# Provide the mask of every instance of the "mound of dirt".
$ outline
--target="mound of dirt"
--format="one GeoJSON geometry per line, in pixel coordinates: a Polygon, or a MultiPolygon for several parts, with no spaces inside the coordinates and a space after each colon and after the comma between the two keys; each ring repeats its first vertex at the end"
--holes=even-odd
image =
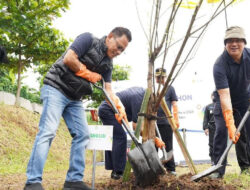
{"type": "Polygon", "coordinates": [[[158,182],[157,183],[147,187],[140,187],[136,185],[135,177],[133,175],[131,178],[128,182],[122,182],[122,179],[118,180],[109,180],[111,181],[103,184],[98,184],[95,189],[102,190],[106,190],[110,189],[115,190],[121,190],[125,189],[136,190],[179,190],[177,189],[184,190],[236,190],[236,188],[230,185],[226,185],[222,180],[216,179],[213,180],[207,177],[202,178],[199,182],[195,182],[191,181],[190,182],[191,174],[186,174],[179,177],[177,177],[170,175],[165,175],[160,177],[158,182]]]}

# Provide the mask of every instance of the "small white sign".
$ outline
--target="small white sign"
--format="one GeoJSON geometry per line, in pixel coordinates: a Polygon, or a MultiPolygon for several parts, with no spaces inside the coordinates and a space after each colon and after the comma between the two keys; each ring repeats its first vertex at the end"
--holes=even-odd
{"type": "Polygon", "coordinates": [[[90,141],[87,146],[87,149],[94,150],[112,150],[113,134],[113,126],[111,125],[89,125],[90,139],[90,141]]]}

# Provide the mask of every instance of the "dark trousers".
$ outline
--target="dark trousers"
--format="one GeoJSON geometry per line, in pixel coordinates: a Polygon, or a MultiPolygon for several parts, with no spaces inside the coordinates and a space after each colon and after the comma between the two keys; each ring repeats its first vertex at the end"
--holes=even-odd
{"type": "Polygon", "coordinates": [[[125,132],[121,125],[118,123],[114,116],[114,114],[113,112],[109,114],[108,113],[104,113],[109,115],[109,117],[100,117],[101,121],[102,121],[103,125],[113,125],[113,138],[112,151],[105,151],[105,169],[108,170],[112,170],[118,172],[123,172],[125,168],[126,162],[127,139],[126,133],[125,132]]]}
{"type": "MultiPolygon", "coordinates": [[[[173,149],[173,132],[171,126],[168,124],[158,124],[158,126],[162,139],[166,146],[166,151],[168,152],[173,149]]],[[[174,156],[170,161],[165,164],[164,165],[165,168],[170,171],[175,171],[175,165],[174,156]]]]}
{"type": "Polygon", "coordinates": [[[215,125],[210,125],[208,129],[209,131],[209,144],[208,142],[209,148],[209,155],[211,159],[211,162],[213,163],[215,162],[214,160],[213,151],[214,147],[213,149],[214,144],[213,146],[214,141],[215,129],[215,125]]]}
{"type": "MultiPolygon", "coordinates": [[[[214,141],[214,154],[215,164],[217,164],[224,151],[225,150],[227,145],[228,133],[223,116],[221,110],[218,114],[214,114],[215,121],[216,127],[214,141]]],[[[243,170],[250,167],[249,140],[248,136],[250,133],[250,116],[245,123],[245,126],[242,128],[240,137],[238,141],[235,146],[236,150],[236,154],[239,166],[242,170],[243,170]]],[[[236,127],[238,127],[239,123],[244,115],[246,111],[247,108],[243,109],[240,109],[234,110],[234,118],[236,127]]],[[[223,175],[225,174],[226,162],[227,158],[223,163],[223,167],[218,170],[219,173],[223,175]]]]}

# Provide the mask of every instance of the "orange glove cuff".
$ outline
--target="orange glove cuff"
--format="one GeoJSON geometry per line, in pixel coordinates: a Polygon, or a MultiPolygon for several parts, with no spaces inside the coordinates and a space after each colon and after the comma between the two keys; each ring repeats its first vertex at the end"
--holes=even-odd
{"type": "Polygon", "coordinates": [[[175,123],[177,127],[178,128],[179,128],[179,124],[178,113],[178,107],[179,106],[175,105],[173,107],[173,115],[175,123]]]}
{"type": "Polygon", "coordinates": [[[154,139],[156,147],[161,148],[161,149],[166,147],[164,142],[160,139],[158,137],[154,137],[156,138],[154,139]]]}
{"type": "Polygon", "coordinates": [[[75,73],[75,75],[88,80],[89,81],[95,83],[101,80],[102,76],[101,78],[101,75],[95,72],[93,72],[87,69],[85,65],[83,64],[81,64],[81,67],[79,71],[75,73]]]}
{"type": "Polygon", "coordinates": [[[223,115],[226,125],[226,127],[228,128],[229,138],[233,141],[234,145],[238,140],[240,136],[240,135],[239,131],[236,135],[236,129],[234,121],[233,112],[232,110],[228,109],[229,110],[225,110],[223,111],[223,115]]]}
{"type": "Polygon", "coordinates": [[[234,125],[234,122],[233,111],[229,109],[228,110],[224,110],[223,113],[223,115],[227,128],[229,128],[234,125]]]}
{"type": "Polygon", "coordinates": [[[120,114],[115,114],[116,119],[120,124],[122,123],[122,119],[124,119],[128,124],[127,116],[125,110],[125,109],[119,98],[119,96],[118,98],[115,94],[112,98],[113,101],[119,113],[120,114]]]}

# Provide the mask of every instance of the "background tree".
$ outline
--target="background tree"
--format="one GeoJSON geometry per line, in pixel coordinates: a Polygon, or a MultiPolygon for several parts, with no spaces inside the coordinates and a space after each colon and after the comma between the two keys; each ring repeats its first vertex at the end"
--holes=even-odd
{"type": "Polygon", "coordinates": [[[21,81],[22,79],[21,74],[28,68],[33,66],[31,65],[47,64],[51,64],[63,53],[68,45],[68,42],[58,30],[52,28],[52,20],[61,16],[61,11],[64,11],[69,8],[69,0],[63,0],[59,1],[51,0],[52,1],[40,0],[0,0],[0,44],[3,45],[8,53],[9,62],[8,67],[13,69],[14,73],[17,73],[17,82],[16,105],[19,105],[19,100],[21,89],[21,81]]]}

